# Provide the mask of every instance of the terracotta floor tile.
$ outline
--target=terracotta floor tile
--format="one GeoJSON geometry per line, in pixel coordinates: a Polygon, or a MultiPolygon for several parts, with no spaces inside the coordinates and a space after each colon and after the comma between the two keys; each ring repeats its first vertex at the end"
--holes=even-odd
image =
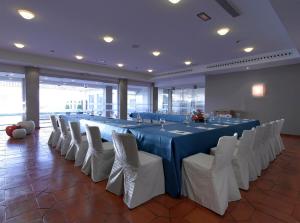
{"type": "Polygon", "coordinates": [[[206,223],[219,223],[222,219],[222,217],[215,214],[207,209],[203,208],[196,208],[185,217],[186,220],[191,223],[198,223],[202,221],[206,223]]]}
{"type": "Polygon", "coordinates": [[[143,207],[138,207],[125,214],[125,218],[126,218],[128,222],[133,223],[137,223],[142,222],[146,223],[151,222],[154,218],[155,220],[156,216],[150,212],[147,208],[143,207]]]}
{"type": "Polygon", "coordinates": [[[196,204],[192,201],[188,200],[186,200],[170,208],[170,217],[174,218],[178,218],[186,216],[189,213],[196,208],[196,204]]]}
{"type": "Polygon", "coordinates": [[[145,207],[156,216],[159,217],[169,217],[170,215],[170,210],[164,206],[157,202],[152,200],[152,201],[147,202],[144,206],[145,207]]]}
{"type": "Polygon", "coordinates": [[[242,201],[231,202],[224,216],[220,216],[186,198],[173,198],[167,195],[161,195],[132,210],[128,209],[124,203],[123,198],[106,191],[106,181],[93,183],[90,178],[81,173],[80,168],[74,167],[74,162],[65,160],[57,151],[48,147],[47,142],[49,134],[49,129],[42,129],[31,136],[27,136],[25,140],[8,140],[5,134],[0,133],[0,222],[26,222],[37,223],[41,222],[56,223],[111,223],[160,223],[203,223],[236,223],[240,222],[249,223],[277,223],[281,222],[292,223],[300,222],[300,138],[290,137],[284,137],[286,149],[262,174],[256,181],[251,183],[249,191],[241,191],[242,201]]]}
{"type": "Polygon", "coordinates": [[[238,221],[245,220],[250,220],[252,215],[254,211],[254,207],[249,204],[248,202],[242,201],[240,202],[239,202],[236,208],[230,213],[233,218],[238,221]]]}

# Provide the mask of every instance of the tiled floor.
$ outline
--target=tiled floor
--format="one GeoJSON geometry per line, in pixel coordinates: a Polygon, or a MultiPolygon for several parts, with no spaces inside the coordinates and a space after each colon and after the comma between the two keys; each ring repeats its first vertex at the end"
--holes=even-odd
{"type": "Polygon", "coordinates": [[[9,139],[0,131],[0,222],[51,222],[55,223],[66,222],[108,222],[175,223],[220,223],[241,222],[263,223],[296,222],[300,221],[300,138],[290,137],[284,137],[284,142],[287,148],[270,166],[257,181],[251,184],[250,190],[246,192],[242,191],[242,200],[231,203],[224,217],[219,216],[185,198],[174,199],[166,195],[160,196],[131,211],[124,205],[121,198],[105,191],[105,182],[95,184],[91,182],[90,178],[82,174],[79,169],[73,166],[73,162],[67,161],[56,152],[48,148],[47,141],[50,132],[44,129],[23,140],[14,141],[9,139]]]}

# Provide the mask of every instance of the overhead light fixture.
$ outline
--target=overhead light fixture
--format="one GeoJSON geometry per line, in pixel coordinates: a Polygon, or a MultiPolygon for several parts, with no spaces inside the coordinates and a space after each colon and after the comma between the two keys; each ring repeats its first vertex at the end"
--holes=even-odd
{"type": "Polygon", "coordinates": [[[153,51],[152,54],[157,57],[158,56],[161,54],[160,51],[153,51]]]}
{"type": "Polygon", "coordinates": [[[14,43],[14,46],[21,49],[25,47],[25,45],[21,43],[14,43]]]}
{"type": "Polygon", "coordinates": [[[183,63],[187,66],[191,65],[193,63],[190,61],[186,61],[183,63]]]}
{"type": "Polygon", "coordinates": [[[216,32],[220,35],[223,36],[227,34],[230,30],[228,27],[224,27],[220,29],[216,32]]]}
{"type": "Polygon", "coordinates": [[[169,2],[171,2],[173,4],[177,4],[182,0],[169,0],[169,2]]]}
{"type": "Polygon", "coordinates": [[[33,19],[35,17],[34,13],[33,13],[30,11],[22,9],[19,9],[18,12],[24,19],[29,20],[33,19]]]}
{"type": "Polygon", "coordinates": [[[78,60],[82,60],[84,57],[81,55],[75,55],[75,58],[78,60]]]}
{"type": "Polygon", "coordinates": [[[243,49],[245,51],[243,52],[249,53],[253,51],[254,49],[254,47],[247,47],[243,49]]]}
{"type": "Polygon", "coordinates": [[[204,12],[200,12],[202,13],[198,13],[197,16],[198,17],[204,21],[207,22],[205,21],[211,20],[211,17],[204,12]]]}
{"type": "Polygon", "coordinates": [[[121,68],[125,65],[121,63],[118,63],[117,66],[121,68]]]}
{"type": "Polygon", "coordinates": [[[152,73],[154,71],[151,69],[146,70],[150,73],[152,73]]]}
{"type": "Polygon", "coordinates": [[[104,36],[103,39],[105,42],[110,43],[114,41],[114,38],[110,36],[106,35],[108,36],[104,36]]]}

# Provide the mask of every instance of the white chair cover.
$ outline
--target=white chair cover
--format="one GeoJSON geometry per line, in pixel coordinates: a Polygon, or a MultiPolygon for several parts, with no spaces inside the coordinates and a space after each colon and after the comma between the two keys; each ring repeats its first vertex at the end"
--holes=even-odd
{"type": "Polygon", "coordinates": [[[55,116],[54,115],[50,115],[50,119],[52,124],[53,129],[51,133],[48,141],[48,145],[50,145],[52,147],[56,147],[57,144],[59,140],[60,136],[60,131],[57,124],[57,120],[55,116]]]}
{"type": "Polygon", "coordinates": [[[111,192],[118,195],[124,194],[123,198],[126,205],[130,208],[134,208],[156,196],[165,193],[163,166],[161,158],[155,155],[140,151],[138,151],[136,140],[132,134],[121,134],[113,132],[112,136],[115,150],[115,160],[113,166],[107,185],[106,189],[111,192]]]}
{"type": "Polygon", "coordinates": [[[82,139],[80,131],[80,123],[78,122],[69,122],[71,133],[71,141],[70,146],[66,154],[65,158],[68,160],[75,160],[75,166],[81,166],[83,162],[87,151],[88,145],[87,141],[82,139]]]}
{"type": "Polygon", "coordinates": [[[281,134],[280,136],[285,120],[286,119],[281,119],[276,121],[277,123],[276,139],[278,147],[280,148],[278,149],[280,152],[285,149],[284,145],[282,141],[281,134]]]}
{"type": "Polygon", "coordinates": [[[114,160],[114,148],[112,143],[108,142],[102,143],[100,131],[97,126],[86,126],[86,131],[88,143],[88,150],[85,157],[82,167],[81,171],[87,175],[90,174],[93,181],[98,182],[102,180],[107,179],[111,171],[114,160]]]}
{"type": "Polygon", "coordinates": [[[70,132],[67,127],[66,122],[63,118],[59,117],[61,118],[58,119],[60,132],[61,132],[59,141],[58,142],[56,148],[56,150],[60,151],[61,155],[65,156],[70,146],[71,139],[71,135],[70,132]]]}
{"type": "Polygon", "coordinates": [[[271,123],[267,123],[265,124],[266,128],[265,131],[266,131],[264,139],[265,143],[266,150],[268,154],[269,160],[269,162],[275,160],[276,158],[276,150],[273,145],[272,140],[272,136],[273,132],[272,131],[273,127],[271,123]]]}
{"type": "Polygon", "coordinates": [[[221,215],[225,213],[229,201],[233,201],[241,199],[241,197],[232,167],[232,161],[233,155],[237,141],[237,136],[225,136],[220,138],[217,147],[217,149],[214,156],[201,153],[193,155],[183,159],[182,170],[182,194],[188,197],[194,201],[215,212],[221,215]]]}
{"type": "Polygon", "coordinates": [[[254,145],[253,149],[254,147],[255,158],[257,162],[256,165],[257,163],[258,176],[262,175],[261,174],[262,169],[264,169],[268,167],[269,163],[269,157],[265,147],[265,142],[264,144],[265,136],[265,131],[266,127],[263,125],[261,125],[256,127],[256,131],[254,145]]]}
{"type": "Polygon", "coordinates": [[[249,188],[249,181],[254,178],[256,179],[257,177],[257,172],[255,163],[253,163],[254,159],[253,148],[255,134],[255,130],[244,130],[242,135],[236,145],[236,149],[234,153],[232,163],[234,171],[239,188],[243,189],[244,190],[248,190],[249,188]],[[253,172],[251,178],[250,175],[250,170],[253,172]]]}

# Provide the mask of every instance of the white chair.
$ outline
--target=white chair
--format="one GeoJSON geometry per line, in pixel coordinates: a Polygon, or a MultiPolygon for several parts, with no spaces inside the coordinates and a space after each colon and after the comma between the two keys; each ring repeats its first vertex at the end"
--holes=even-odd
{"type": "Polygon", "coordinates": [[[281,134],[280,136],[285,120],[286,119],[281,119],[276,121],[277,123],[276,135],[276,139],[278,147],[278,150],[280,154],[285,148],[284,145],[282,141],[281,134]]]}
{"type": "Polygon", "coordinates": [[[233,168],[239,188],[243,189],[244,190],[248,190],[249,188],[249,181],[257,178],[257,173],[256,166],[254,162],[253,146],[254,142],[255,132],[254,130],[244,130],[242,135],[238,141],[236,145],[236,150],[234,151],[233,158],[232,162],[233,168]]]}
{"type": "Polygon", "coordinates": [[[107,179],[111,171],[114,160],[114,147],[112,143],[108,142],[102,143],[99,127],[95,126],[86,126],[86,131],[88,143],[88,150],[85,157],[82,167],[81,171],[87,175],[91,175],[91,179],[95,182],[98,182],[102,180],[107,179]]]}
{"type": "Polygon", "coordinates": [[[50,115],[50,119],[52,124],[53,129],[50,136],[48,141],[48,145],[50,145],[52,147],[56,147],[57,144],[59,140],[60,134],[60,130],[59,130],[56,117],[54,115],[50,115]]]}
{"type": "Polygon", "coordinates": [[[85,156],[87,152],[88,146],[87,140],[82,138],[80,131],[80,123],[78,122],[69,122],[71,133],[71,141],[70,146],[66,154],[65,158],[68,160],[75,160],[75,166],[81,166],[84,160],[85,156]]]}
{"type": "Polygon", "coordinates": [[[59,141],[56,147],[56,150],[60,151],[61,155],[64,156],[65,156],[70,146],[71,138],[71,134],[67,127],[66,122],[63,118],[60,117],[58,120],[59,124],[59,128],[61,133],[59,141]]]}
{"type": "Polygon", "coordinates": [[[182,194],[189,197],[190,199],[223,216],[228,206],[228,202],[231,201],[240,200],[241,197],[232,166],[233,155],[237,141],[237,136],[222,136],[219,140],[214,156],[201,153],[193,155],[183,159],[182,166],[182,194]]]}
{"type": "Polygon", "coordinates": [[[249,145],[248,164],[249,170],[249,181],[254,181],[258,178],[257,177],[261,175],[261,160],[256,157],[254,146],[256,138],[256,128],[253,127],[251,130],[250,136],[247,137],[253,138],[252,139],[252,143],[253,144],[249,145]]]}
{"type": "Polygon", "coordinates": [[[261,125],[256,127],[256,131],[254,145],[254,150],[257,167],[258,172],[258,176],[260,176],[262,170],[267,168],[269,164],[269,157],[265,147],[265,141],[264,143],[265,137],[265,133],[266,127],[263,125],[261,125]]]}
{"type": "Polygon", "coordinates": [[[270,162],[276,159],[276,149],[274,147],[272,140],[273,131],[273,127],[272,123],[267,123],[265,124],[266,128],[265,139],[264,138],[266,149],[268,154],[269,160],[270,162]]]}
{"type": "Polygon", "coordinates": [[[135,137],[130,134],[122,134],[113,132],[112,136],[115,150],[115,160],[113,166],[107,185],[106,189],[111,192],[117,195],[120,195],[124,193],[123,199],[125,203],[130,209],[134,208],[156,196],[165,193],[164,177],[162,159],[155,155],[144,152],[138,150],[135,137]]]}

